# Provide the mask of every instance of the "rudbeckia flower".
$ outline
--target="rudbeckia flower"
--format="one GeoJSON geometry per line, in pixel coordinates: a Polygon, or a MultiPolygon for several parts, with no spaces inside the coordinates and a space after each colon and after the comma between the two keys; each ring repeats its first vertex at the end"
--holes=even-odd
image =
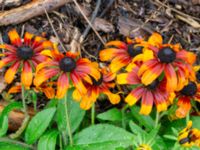
{"type": "Polygon", "coordinates": [[[0,68],[4,67],[5,66],[10,66],[8,70],[6,71],[5,76],[5,80],[9,85],[13,80],[16,74],[19,70],[21,73],[21,81],[25,88],[30,88],[28,87],[32,84],[33,76],[33,69],[40,63],[45,61],[47,57],[41,55],[41,51],[45,49],[51,49],[52,43],[48,41],[47,41],[43,38],[38,36],[34,36],[33,34],[26,32],[24,37],[22,40],[19,35],[15,29],[13,29],[7,33],[10,39],[11,44],[1,44],[0,47],[1,49],[5,49],[6,51],[1,54],[5,57],[0,61],[0,68]]]}
{"type": "Polygon", "coordinates": [[[188,147],[195,146],[200,147],[200,130],[195,128],[192,128],[192,121],[189,121],[186,128],[185,128],[181,131],[179,132],[178,139],[179,144],[184,147],[188,147]]]}
{"type": "Polygon", "coordinates": [[[156,105],[157,109],[158,112],[167,110],[168,102],[168,100],[172,98],[169,92],[166,91],[165,86],[165,80],[159,81],[159,79],[156,79],[151,83],[147,85],[144,85],[141,80],[141,78],[137,75],[139,70],[139,68],[136,64],[135,67],[133,67],[131,71],[129,71],[126,73],[122,73],[118,75],[117,76],[117,83],[120,84],[125,84],[132,85],[136,86],[128,95],[125,99],[125,102],[129,104],[131,106],[141,99],[141,106],[140,113],[146,115],[147,115],[151,112],[153,104],[153,103],[156,105]]]}
{"type": "Polygon", "coordinates": [[[149,60],[145,61],[141,67],[138,73],[139,76],[141,76],[141,80],[144,85],[148,85],[150,84],[164,72],[165,76],[166,76],[167,82],[166,89],[169,91],[173,91],[182,89],[182,88],[186,83],[187,85],[188,79],[189,79],[193,81],[195,80],[195,73],[192,67],[192,65],[195,61],[196,57],[196,55],[181,48],[179,44],[174,45],[170,44],[162,44],[162,38],[160,34],[156,33],[154,33],[149,39],[147,43],[140,44],[142,45],[148,49],[153,51],[154,55],[154,58],[149,60]]]}
{"type": "Polygon", "coordinates": [[[36,69],[36,76],[34,80],[34,82],[35,86],[39,86],[45,81],[49,79],[54,80],[58,79],[57,80],[57,88],[56,97],[60,99],[63,98],[69,88],[71,81],[73,86],[75,86],[81,94],[86,94],[87,90],[83,83],[83,80],[87,82],[87,81],[90,82],[90,76],[91,76],[96,80],[100,79],[100,74],[98,70],[88,59],[84,58],[78,58],[78,54],[76,53],[66,52],[66,54],[64,54],[60,53],[56,45],[54,45],[54,50],[50,51],[44,51],[43,54],[49,56],[51,59],[38,65],[36,69]]]}
{"type": "MultiPolygon", "coordinates": [[[[80,107],[85,110],[86,110],[90,109],[93,103],[96,102],[97,98],[101,95],[99,94],[103,94],[107,95],[108,98],[112,104],[116,104],[120,102],[120,96],[111,92],[110,89],[115,87],[114,78],[115,80],[115,74],[107,70],[107,68],[102,68],[104,69],[100,69],[101,76],[99,80],[96,81],[94,78],[90,78],[92,79],[92,82],[88,83],[85,83],[85,85],[87,88],[87,93],[83,95],[81,95],[81,94],[78,90],[74,90],[73,94],[73,98],[77,101],[80,101],[80,107]]],[[[95,63],[94,65],[98,66],[99,65],[95,63]]]]}
{"type": "Polygon", "coordinates": [[[192,106],[191,105],[191,101],[194,100],[200,102],[200,84],[195,83],[190,81],[187,85],[185,85],[181,91],[177,93],[178,102],[177,103],[178,109],[176,111],[176,116],[179,118],[184,118],[190,110],[192,106]]]}
{"type": "Polygon", "coordinates": [[[140,38],[136,38],[133,40],[131,40],[127,38],[127,42],[126,43],[121,41],[111,41],[106,44],[106,49],[100,51],[99,56],[101,61],[111,61],[111,63],[109,66],[110,70],[114,73],[118,71],[125,66],[129,65],[130,63],[132,64],[136,62],[145,61],[150,59],[154,56],[153,55],[152,51],[147,50],[147,52],[141,44],[143,41],[144,40],[140,38]]]}
{"type": "MultiPolygon", "coordinates": [[[[41,87],[33,87],[33,90],[36,92],[43,92],[48,99],[51,99],[55,97],[55,92],[54,88],[53,88],[51,83],[47,82],[49,83],[44,83],[41,85],[39,86],[41,87]]],[[[9,89],[8,94],[20,93],[22,89],[22,87],[20,84],[18,85],[13,86],[9,89]]]]}
{"type": "Polygon", "coordinates": [[[149,145],[145,144],[143,144],[139,145],[136,149],[137,150],[152,150],[152,149],[149,145]]]}

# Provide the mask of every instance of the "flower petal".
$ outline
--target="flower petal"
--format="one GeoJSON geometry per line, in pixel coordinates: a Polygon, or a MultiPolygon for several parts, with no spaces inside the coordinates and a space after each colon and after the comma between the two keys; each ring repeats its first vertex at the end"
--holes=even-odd
{"type": "Polygon", "coordinates": [[[9,56],[7,57],[3,58],[5,59],[0,60],[0,69],[9,63],[15,60],[14,59],[14,58],[9,56]]]}
{"type": "Polygon", "coordinates": [[[131,106],[135,104],[141,97],[144,92],[144,89],[142,87],[138,87],[134,89],[128,94],[129,95],[125,98],[125,102],[129,104],[131,106]]]}
{"type": "Polygon", "coordinates": [[[182,97],[180,98],[179,99],[177,105],[178,105],[178,109],[176,111],[176,115],[178,118],[182,118],[186,117],[186,116],[189,112],[191,108],[190,99],[187,97],[182,97]]]}
{"type": "Polygon", "coordinates": [[[109,91],[105,91],[107,92],[103,92],[108,96],[110,102],[113,104],[118,104],[120,101],[120,96],[118,94],[114,94],[109,91]]]}
{"type": "Polygon", "coordinates": [[[44,87],[46,88],[42,88],[42,92],[44,92],[45,96],[49,99],[53,99],[55,96],[55,92],[54,88],[50,87],[44,87]]]}
{"type": "Polygon", "coordinates": [[[176,58],[178,59],[182,59],[182,60],[187,62],[187,63],[191,64],[191,65],[195,63],[196,59],[196,55],[194,53],[186,51],[187,50],[182,50],[176,53],[176,58]]]}
{"type": "Polygon", "coordinates": [[[126,43],[125,43],[121,41],[111,41],[107,43],[106,42],[106,47],[110,46],[114,46],[121,49],[127,49],[127,47],[126,43]]]}
{"type": "Polygon", "coordinates": [[[18,93],[21,92],[21,85],[15,85],[17,86],[13,86],[9,89],[8,93],[10,94],[14,93],[18,93]]]}
{"type": "Polygon", "coordinates": [[[14,63],[6,72],[4,77],[6,82],[6,83],[10,84],[13,80],[18,69],[20,65],[20,62],[18,61],[14,63]]]}
{"type": "Polygon", "coordinates": [[[148,42],[148,43],[152,45],[157,47],[163,43],[162,36],[161,35],[157,33],[154,33],[149,37],[148,42]]]}
{"type": "Polygon", "coordinates": [[[0,49],[4,49],[9,51],[13,53],[16,53],[17,48],[11,45],[5,44],[1,44],[0,47],[0,49]]]}
{"type": "Polygon", "coordinates": [[[154,99],[153,98],[153,94],[149,91],[145,91],[147,92],[143,93],[141,106],[140,113],[141,114],[145,115],[149,115],[152,109],[154,99]]]}
{"type": "Polygon", "coordinates": [[[34,35],[28,32],[26,32],[24,36],[24,43],[27,47],[28,46],[31,44],[31,41],[34,36],[34,35]]]}
{"type": "Polygon", "coordinates": [[[68,78],[66,73],[62,73],[59,77],[57,83],[57,90],[56,97],[59,99],[63,98],[65,96],[66,92],[69,87],[69,78],[68,78]]]}
{"type": "Polygon", "coordinates": [[[17,29],[13,29],[9,31],[8,34],[9,37],[12,44],[18,47],[20,47],[22,44],[20,37],[16,30],[17,29]]]}
{"type": "Polygon", "coordinates": [[[23,67],[23,69],[21,75],[21,80],[22,84],[26,87],[25,88],[29,89],[30,85],[31,86],[33,78],[32,68],[28,61],[25,61],[23,67]]]}

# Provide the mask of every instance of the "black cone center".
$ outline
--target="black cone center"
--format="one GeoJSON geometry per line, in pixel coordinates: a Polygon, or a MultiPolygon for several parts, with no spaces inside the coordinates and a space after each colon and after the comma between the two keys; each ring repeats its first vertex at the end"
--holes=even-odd
{"type": "Polygon", "coordinates": [[[76,63],[74,59],[69,57],[65,57],[62,59],[61,60],[59,63],[59,66],[62,71],[66,72],[70,72],[75,69],[76,65],[76,63]]]}
{"type": "Polygon", "coordinates": [[[137,55],[142,53],[142,51],[143,47],[141,46],[134,47],[134,45],[133,44],[129,44],[128,47],[128,53],[131,57],[135,57],[137,55]]]}
{"type": "Polygon", "coordinates": [[[150,84],[146,86],[149,90],[153,90],[156,89],[157,85],[159,84],[159,80],[157,79],[155,80],[150,84]]]}
{"type": "Polygon", "coordinates": [[[196,94],[197,90],[197,85],[193,82],[189,82],[189,84],[185,86],[184,87],[181,91],[182,94],[188,96],[192,96],[196,94]]]}
{"type": "Polygon", "coordinates": [[[33,54],[33,49],[27,46],[22,46],[24,47],[19,47],[17,50],[17,56],[22,59],[25,60],[29,59],[33,56],[34,52],[33,54]]]}
{"type": "Polygon", "coordinates": [[[158,57],[162,63],[169,63],[173,62],[176,58],[176,54],[173,49],[170,48],[170,47],[167,47],[160,49],[158,53],[158,57]]]}

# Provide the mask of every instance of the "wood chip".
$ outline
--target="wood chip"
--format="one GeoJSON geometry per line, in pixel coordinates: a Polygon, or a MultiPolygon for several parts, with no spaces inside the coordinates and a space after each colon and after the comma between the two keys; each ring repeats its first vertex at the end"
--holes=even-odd
{"type": "Polygon", "coordinates": [[[100,18],[96,17],[98,18],[95,18],[94,24],[94,28],[98,31],[102,31],[106,33],[113,32],[114,32],[114,26],[109,22],[104,19],[100,18]]]}
{"type": "Polygon", "coordinates": [[[195,28],[198,29],[200,28],[200,24],[196,21],[193,19],[189,17],[185,17],[184,15],[184,17],[180,15],[176,15],[177,18],[181,20],[195,28]]]}

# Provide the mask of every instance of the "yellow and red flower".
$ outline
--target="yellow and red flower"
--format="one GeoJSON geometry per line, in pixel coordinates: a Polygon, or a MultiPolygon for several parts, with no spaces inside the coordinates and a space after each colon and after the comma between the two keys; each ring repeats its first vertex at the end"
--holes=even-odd
{"type": "Polygon", "coordinates": [[[130,70],[129,69],[127,73],[122,73],[118,75],[117,76],[117,83],[120,84],[125,84],[132,85],[136,86],[128,95],[125,99],[125,103],[126,102],[131,106],[141,99],[142,100],[141,104],[141,108],[140,113],[146,115],[148,115],[151,111],[153,106],[153,102],[156,105],[157,109],[158,112],[167,110],[168,102],[168,100],[172,98],[169,92],[166,91],[165,86],[166,83],[165,80],[160,81],[157,79],[154,80],[151,84],[145,85],[141,82],[141,78],[137,75],[139,70],[139,67],[135,65],[130,72],[130,70]]]}
{"type": "Polygon", "coordinates": [[[150,84],[164,72],[165,75],[167,80],[166,89],[169,91],[177,91],[181,89],[186,83],[187,85],[188,79],[189,79],[193,81],[195,80],[195,73],[192,67],[192,65],[195,61],[196,59],[196,55],[181,48],[179,44],[174,45],[170,44],[162,44],[162,38],[160,34],[156,33],[155,33],[149,38],[148,42],[144,42],[140,45],[142,45],[148,49],[153,51],[154,55],[154,58],[146,61],[147,62],[144,62],[139,71],[138,74],[141,78],[142,83],[146,85],[150,84]]]}
{"type": "MultiPolygon", "coordinates": [[[[48,99],[51,99],[55,97],[55,91],[53,87],[51,86],[54,85],[50,82],[46,83],[44,83],[38,87],[33,87],[33,90],[36,92],[43,92],[48,99]]],[[[13,86],[9,89],[8,94],[19,93],[22,91],[22,87],[20,84],[18,85],[13,86]]]]}
{"type": "Polygon", "coordinates": [[[187,117],[186,116],[189,112],[192,106],[191,107],[191,102],[194,100],[200,102],[200,84],[195,83],[190,81],[187,85],[185,85],[181,91],[176,94],[178,99],[178,100],[177,104],[178,108],[176,111],[176,117],[181,118],[187,117]]]}
{"type": "Polygon", "coordinates": [[[179,144],[184,147],[190,147],[195,146],[200,147],[200,130],[196,128],[192,128],[192,121],[189,121],[186,128],[185,128],[181,131],[179,132],[178,139],[179,144]]]}
{"type": "Polygon", "coordinates": [[[1,49],[5,49],[6,51],[1,55],[5,56],[0,62],[0,68],[4,67],[5,66],[10,66],[10,68],[6,71],[5,76],[5,81],[9,84],[14,80],[15,74],[19,71],[21,71],[21,81],[25,88],[29,88],[32,83],[33,77],[33,69],[35,69],[38,64],[46,60],[47,57],[41,55],[41,51],[45,49],[51,49],[52,45],[51,41],[47,41],[43,38],[38,36],[34,36],[33,34],[26,32],[24,38],[25,39],[21,39],[19,35],[15,29],[10,30],[8,33],[9,39],[10,37],[11,44],[1,44],[0,47],[1,49]]]}
{"type": "Polygon", "coordinates": [[[96,80],[100,79],[100,74],[98,70],[88,59],[84,58],[78,58],[78,54],[76,53],[66,52],[66,54],[64,54],[60,53],[56,45],[54,45],[54,50],[50,51],[44,51],[43,54],[49,56],[51,59],[38,65],[36,69],[36,76],[34,80],[34,84],[39,87],[43,82],[49,79],[50,79],[54,80],[56,77],[57,81],[57,88],[56,97],[60,99],[61,98],[63,98],[67,91],[69,87],[71,82],[78,90],[81,94],[86,94],[87,90],[83,83],[83,80],[87,82],[91,82],[90,76],[91,76],[96,80]]]}
{"type": "Polygon", "coordinates": [[[131,64],[136,62],[139,61],[145,61],[150,59],[153,57],[153,53],[152,52],[148,50],[146,51],[143,46],[141,46],[142,41],[143,43],[143,39],[139,38],[135,38],[134,40],[131,40],[127,38],[127,42],[126,43],[121,41],[111,41],[106,44],[106,49],[100,51],[99,56],[101,61],[111,61],[111,63],[109,66],[110,70],[114,73],[118,71],[125,66],[129,65],[131,62],[131,64]]]}
{"type": "MultiPolygon", "coordinates": [[[[92,78],[92,82],[90,83],[85,83],[85,85],[87,88],[87,93],[83,95],[77,90],[74,90],[73,94],[73,98],[77,101],[80,101],[80,107],[85,110],[86,110],[90,109],[93,103],[95,103],[100,94],[106,94],[109,100],[112,104],[116,104],[120,102],[120,96],[111,92],[110,89],[115,87],[115,85],[114,80],[116,75],[107,70],[107,68],[103,68],[101,69],[100,70],[101,76],[99,80],[97,81],[92,78]]],[[[95,63],[94,65],[98,65],[97,66],[99,65],[95,63]]]]}

